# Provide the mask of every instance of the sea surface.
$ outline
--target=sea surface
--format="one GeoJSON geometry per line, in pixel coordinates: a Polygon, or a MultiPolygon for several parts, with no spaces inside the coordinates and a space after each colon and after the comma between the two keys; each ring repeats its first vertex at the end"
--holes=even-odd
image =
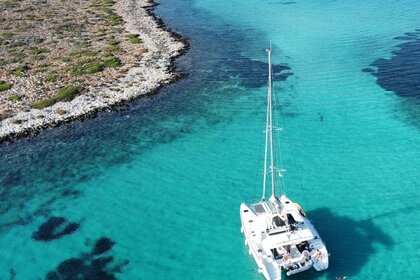
{"type": "Polygon", "coordinates": [[[244,201],[251,202],[261,198],[267,62],[265,49],[272,43],[275,78],[274,88],[280,105],[275,107],[283,131],[279,133],[287,196],[303,205],[330,250],[330,269],[321,273],[310,270],[289,279],[334,279],[339,275],[347,275],[351,279],[419,279],[420,195],[420,0],[389,1],[275,0],[176,0],[161,0],[155,11],[174,30],[190,40],[191,48],[177,63],[178,68],[188,74],[186,78],[165,88],[157,95],[138,100],[113,112],[100,113],[96,118],[45,131],[35,137],[0,146],[0,280],[55,279],[263,279],[247,250],[240,232],[239,204],[244,201]]]}

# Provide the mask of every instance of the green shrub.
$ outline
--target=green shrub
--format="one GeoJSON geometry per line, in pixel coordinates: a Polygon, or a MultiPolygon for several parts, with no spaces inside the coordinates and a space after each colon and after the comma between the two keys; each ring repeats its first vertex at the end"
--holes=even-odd
{"type": "Polygon", "coordinates": [[[50,98],[48,98],[32,103],[32,108],[38,109],[42,109],[53,105],[58,102],[66,102],[72,100],[77,94],[81,92],[82,88],[79,86],[67,86],[69,87],[64,87],[58,90],[57,94],[54,96],[50,98]]]}
{"type": "Polygon", "coordinates": [[[16,102],[22,100],[23,96],[19,95],[13,95],[9,97],[8,100],[11,101],[16,102]]]}
{"type": "Polygon", "coordinates": [[[27,71],[28,69],[29,71],[29,67],[25,65],[21,66],[19,66],[14,69],[9,73],[17,77],[23,77],[27,71]]]}
{"type": "Polygon", "coordinates": [[[119,42],[117,41],[110,41],[108,45],[105,50],[105,54],[107,55],[108,54],[112,54],[118,52],[122,51],[121,50],[120,45],[119,47],[119,42]]]}
{"type": "Polygon", "coordinates": [[[33,59],[37,61],[44,60],[46,58],[45,55],[41,54],[35,54],[37,55],[33,55],[33,59]]]}
{"type": "Polygon", "coordinates": [[[90,51],[87,51],[83,52],[83,55],[89,57],[95,57],[96,56],[96,52],[90,51]]]}
{"type": "Polygon", "coordinates": [[[63,57],[62,60],[64,62],[70,62],[71,60],[71,58],[69,57],[63,57]]]}
{"type": "Polygon", "coordinates": [[[2,35],[2,37],[6,40],[7,40],[11,39],[14,35],[13,33],[9,32],[4,32],[2,35]]]}
{"type": "Polygon", "coordinates": [[[110,68],[116,68],[122,65],[121,60],[118,58],[113,56],[113,57],[106,58],[106,60],[104,62],[104,66],[110,68]]]}
{"type": "Polygon", "coordinates": [[[79,50],[81,51],[74,51],[70,53],[70,56],[73,57],[81,57],[83,53],[83,51],[79,50]]]}
{"type": "Polygon", "coordinates": [[[0,59],[0,67],[1,67],[8,64],[6,60],[2,59],[0,59]]]}
{"type": "Polygon", "coordinates": [[[9,115],[5,113],[0,113],[0,121],[1,121],[9,117],[9,115]]]}
{"type": "Polygon", "coordinates": [[[40,68],[36,67],[38,68],[36,68],[31,72],[34,74],[43,73],[44,71],[44,69],[40,68]]]}
{"type": "Polygon", "coordinates": [[[58,73],[54,72],[52,72],[48,74],[46,80],[50,82],[55,82],[57,81],[59,76],[58,73]]]}
{"type": "Polygon", "coordinates": [[[25,56],[26,55],[22,52],[18,51],[14,51],[9,54],[13,57],[12,62],[15,63],[20,62],[25,56]]]}
{"type": "Polygon", "coordinates": [[[103,6],[103,11],[109,15],[115,14],[112,9],[112,8],[105,6],[104,8],[103,6]]]}
{"type": "Polygon", "coordinates": [[[85,60],[69,66],[67,69],[71,74],[75,75],[79,75],[90,74],[99,72],[103,70],[103,64],[98,61],[94,60],[85,60]]]}
{"type": "Polygon", "coordinates": [[[43,64],[38,66],[32,70],[32,74],[43,73],[45,73],[48,69],[47,70],[48,66],[49,65],[43,64]]]}
{"type": "Polygon", "coordinates": [[[34,55],[41,54],[47,52],[47,49],[43,48],[32,47],[31,49],[31,53],[34,55]]]}
{"type": "Polygon", "coordinates": [[[111,21],[111,25],[118,25],[122,23],[122,18],[116,14],[112,13],[113,14],[109,15],[109,20],[111,21]]]}
{"type": "Polygon", "coordinates": [[[129,40],[132,44],[137,44],[141,43],[141,39],[139,38],[139,34],[131,34],[127,35],[127,36],[129,40]]]}
{"type": "Polygon", "coordinates": [[[67,111],[62,109],[58,109],[54,111],[56,112],[54,113],[60,114],[58,115],[63,115],[67,113],[67,111]]]}
{"type": "Polygon", "coordinates": [[[12,86],[11,84],[4,82],[6,81],[1,81],[0,79],[0,92],[3,91],[9,90],[12,86]]]}
{"type": "Polygon", "coordinates": [[[19,119],[14,119],[12,122],[12,124],[21,124],[23,121],[19,119]]]}
{"type": "Polygon", "coordinates": [[[113,0],[104,0],[104,4],[108,6],[111,6],[115,4],[115,1],[113,0]]]}
{"type": "Polygon", "coordinates": [[[57,93],[53,98],[55,98],[57,102],[64,101],[69,101],[73,99],[82,89],[80,86],[70,86],[66,87],[59,89],[57,93]]]}
{"type": "Polygon", "coordinates": [[[32,103],[32,108],[38,109],[42,109],[48,107],[49,107],[55,104],[57,102],[52,98],[48,98],[32,103]]]}

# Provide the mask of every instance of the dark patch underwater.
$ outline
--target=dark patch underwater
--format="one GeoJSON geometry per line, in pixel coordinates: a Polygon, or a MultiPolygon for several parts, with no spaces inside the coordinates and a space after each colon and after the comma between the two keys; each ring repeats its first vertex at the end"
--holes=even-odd
{"type": "Polygon", "coordinates": [[[393,246],[394,242],[390,236],[374,223],[373,219],[356,220],[348,216],[337,215],[327,208],[319,208],[309,212],[308,216],[314,224],[323,240],[326,241],[327,248],[331,256],[328,270],[321,273],[312,269],[292,276],[290,279],[298,280],[313,279],[324,279],[327,274],[326,279],[335,279],[339,275],[346,275],[351,279],[358,274],[363,266],[369,261],[369,257],[377,251],[377,246],[382,246],[386,248],[393,246]],[[347,259],[352,259],[351,263],[347,259]]]}
{"type": "Polygon", "coordinates": [[[67,219],[63,217],[52,217],[41,225],[37,231],[33,233],[32,238],[38,241],[51,241],[55,239],[58,239],[66,235],[74,233],[80,226],[78,223],[72,222],[67,221],[67,219]]]}
{"type": "Polygon", "coordinates": [[[396,50],[392,51],[392,57],[388,59],[384,58],[379,58],[370,65],[376,68],[376,71],[369,68],[362,69],[365,72],[370,72],[377,78],[377,82],[384,90],[391,91],[402,97],[409,97],[420,98],[420,33],[418,30],[415,32],[408,32],[403,35],[405,36],[398,36],[393,39],[407,41],[398,45],[396,50]]]}
{"type": "Polygon", "coordinates": [[[123,267],[130,262],[126,260],[115,262],[115,257],[108,255],[103,257],[103,254],[109,251],[115,243],[115,242],[106,237],[101,237],[92,249],[93,254],[87,253],[83,253],[78,257],[69,258],[59,263],[55,270],[47,273],[44,280],[74,280],[78,279],[93,280],[116,280],[117,278],[116,274],[121,272],[123,267]],[[97,249],[99,245],[100,250],[97,249]]]}

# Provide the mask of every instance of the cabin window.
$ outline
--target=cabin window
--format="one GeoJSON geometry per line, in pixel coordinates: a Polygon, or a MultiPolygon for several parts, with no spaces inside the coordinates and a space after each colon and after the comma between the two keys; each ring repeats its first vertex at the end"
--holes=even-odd
{"type": "Polygon", "coordinates": [[[273,225],[277,226],[275,227],[280,227],[285,226],[285,224],[283,220],[278,216],[274,216],[276,217],[273,217],[273,225]]]}
{"type": "Polygon", "coordinates": [[[287,215],[288,223],[291,224],[295,224],[296,222],[296,221],[293,216],[294,215],[288,214],[287,215]]]}

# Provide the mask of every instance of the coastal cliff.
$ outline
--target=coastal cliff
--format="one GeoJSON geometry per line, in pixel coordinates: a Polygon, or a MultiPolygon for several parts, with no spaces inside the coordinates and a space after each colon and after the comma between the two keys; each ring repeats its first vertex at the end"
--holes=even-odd
{"type": "MultiPolygon", "coordinates": [[[[161,19],[153,15],[152,10],[156,3],[145,0],[121,0],[113,1],[106,0],[102,1],[89,1],[89,6],[72,8],[84,8],[87,13],[82,18],[87,21],[85,26],[76,26],[69,20],[67,27],[63,26],[66,20],[50,16],[61,24],[53,30],[45,27],[45,22],[33,20],[33,24],[43,28],[32,28],[38,31],[47,30],[36,37],[27,35],[19,40],[4,40],[0,55],[12,57],[17,51],[21,53],[21,58],[10,61],[0,60],[0,80],[5,89],[0,92],[0,142],[33,134],[45,128],[59,125],[63,123],[93,115],[98,112],[119,104],[125,103],[142,95],[153,93],[161,87],[180,77],[173,67],[173,61],[187,49],[187,43],[179,36],[166,29],[161,19]],[[54,47],[35,47],[27,41],[38,39],[41,44],[54,47]],[[23,42],[21,46],[16,47],[7,53],[7,48],[14,46],[18,42],[23,42]],[[73,28],[77,33],[65,32],[68,28],[73,28]],[[45,60],[49,60],[52,70],[47,68],[45,60]],[[79,39],[75,42],[68,41],[70,37],[79,39]],[[26,59],[30,53],[32,60],[26,59]]],[[[3,38],[16,36],[11,32],[2,33],[3,38]]],[[[10,16],[10,11],[4,6],[1,13],[10,16]]],[[[31,9],[29,5],[18,9],[31,9]]]]}

